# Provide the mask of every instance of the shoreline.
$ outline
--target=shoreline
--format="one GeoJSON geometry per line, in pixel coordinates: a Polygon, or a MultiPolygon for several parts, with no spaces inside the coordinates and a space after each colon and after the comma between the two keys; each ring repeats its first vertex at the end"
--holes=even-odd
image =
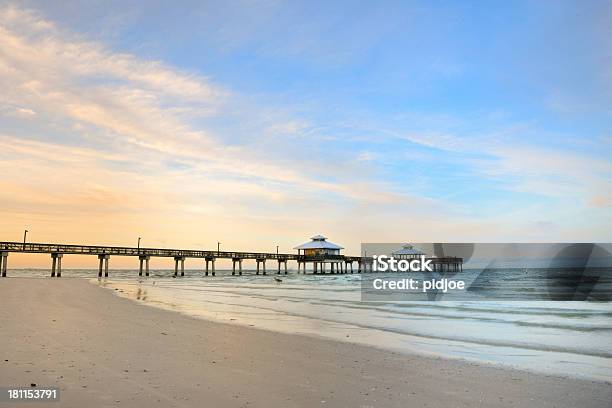
{"type": "MultiPolygon", "coordinates": [[[[416,355],[435,359],[439,358],[480,364],[488,366],[512,369],[536,374],[568,379],[576,379],[588,381],[595,381],[607,384],[612,383],[609,377],[585,374],[576,372],[564,373],[548,368],[521,365],[473,356],[468,357],[441,351],[444,347],[452,346],[458,348],[469,346],[493,349],[482,355],[488,355],[502,349],[511,350],[515,353],[521,353],[523,349],[508,345],[476,343],[448,339],[441,337],[420,335],[391,330],[386,328],[375,328],[377,336],[370,335],[365,337],[351,336],[344,334],[362,329],[372,331],[372,327],[339,322],[331,320],[316,319],[315,323],[323,327],[325,335],[303,330],[296,332],[277,325],[262,326],[262,321],[252,320],[245,323],[243,318],[230,318],[230,314],[222,319],[209,313],[186,311],[176,307],[169,306],[167,302],[158,300],[153,302],[140,300],[140,287],[136,287],[136,281],[119,281],[101,282],[95,278],[89,278],[89,282],[110,291],[117,296],[160,309],[207,321],[291,335],[295,335],[354,344],[389,352],[394,352],[410,356],[416,355]],[[430,345],[428,350],[423,343],[423,339],[440,343],[435,348],[430,345]],[[405,343],[407,339],[420,346],[402,347],[398,343],[405,343]],[[379,337],[384,335],[386,342],[381,342],[379,337]],[[397,341],[387,341],[393,337],[397,341]]],[[[569,351],[546,350],[558,354],[558,359],[564,359],[569,351]]],[[[295,316],[301,320],[312,321],[312,317],[304,316],[295,316]]],[[[599,355],[593,356],[585,355],[588,357],[603,357],[599,355]]]]}
{"type": "Polygon", "coordinates": [[[610,383],[537,374],[504,366],[392,352],[347,342],[277,332],[196,318],[139,303],[92,284],[86,279],[55,280],[31,278],[11,278],[0,281],[0,330],[3,334],[3,343],[0,349],[0,386],[24,386],[35,383],[41,386],[60,386],[62,407],[81,406],[92,402],[96,405],[142,407],[161,406],[198,407],[203,401],[212,406],[405,406],[409,403],[419,406],[548,406],[605,407],[612,397],[610,383]]]}

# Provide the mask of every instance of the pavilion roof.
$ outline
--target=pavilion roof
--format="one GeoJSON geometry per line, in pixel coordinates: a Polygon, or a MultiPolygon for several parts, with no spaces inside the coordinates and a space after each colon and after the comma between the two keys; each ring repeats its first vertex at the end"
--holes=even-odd
{"type": "Polygon", "coordinates": [[[413,245],[409,244],[404,244],[401,249],[392,253],[392,255],[425,255],[427,254],[420,250],[413,247],[413,245]]]}
{"type": "Polygon", "coordinates": [[[327,238],[321,235],[318,235],[311,237],[311,241],[305,243],[298,246],[294,247],[294,249],[334,249],[339,250],[344,248],[336,244],[327,241],[326,242],[327,238]]]}

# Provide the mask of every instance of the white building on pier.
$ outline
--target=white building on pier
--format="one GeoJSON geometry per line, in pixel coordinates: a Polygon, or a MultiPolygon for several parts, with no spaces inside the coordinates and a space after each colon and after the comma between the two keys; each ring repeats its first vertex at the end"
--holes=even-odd
{"type": "Polygon", "coordinates": [[[402,249],[401,249],[392,253],[393,256],[398,259],[404,259],[408,260],[415,259],[419,259],[423,255],[427,255],[426,253],[414,247],[412,244],[407,243],[402,246],[402,249]]]}
{"type": "MultiPolygon", "coordinates": [[[[298,255],[303,255],[308,258],[311,258],[303,261],[305,266],[307,262],[313,262],[313,273],[325,273],[325,265],[329,264],[332,273],[346,273],[346,265],[343,269],[343,260],[340,256],[340,251],[345,248],[326,240],[328,239],[320,234],[315,236],[311,237],[311,241],[295,247],[293,248],[298,250],[298,255]]],[[[299,268],[299,261],[298,263],[298,270],[299,268]]]]}
{"type": "Polygon", "coordinates": [[[344,248],[336,244],[327,241],[327,238],[321,235],[315,235],[317,236],[311,237],[311,241],[300,245],[293,248],[298,250],[298,254],[309,256],[340,255],[340,250],[344,249],[344,248]]]}

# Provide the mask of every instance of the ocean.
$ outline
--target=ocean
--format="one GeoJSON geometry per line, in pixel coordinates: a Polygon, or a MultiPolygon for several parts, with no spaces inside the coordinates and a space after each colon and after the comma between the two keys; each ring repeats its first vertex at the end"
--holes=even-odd
{"type": "MultiPolygon", "coordinates": [[[[217,277],[203,277],[203,271],[186,270],[187,276],[174,279],[170,270],[153,270],[150,277],[139,279],[135,270],[110,270],[110,278],[96,279],[96,270],[64,270],[62,279],[78,277],[85,278],[120,295],[151,306],[175,311],[199,318],[286,333],[328,338],[406,353],[414,353],[506,365],[542,373],[608,381],[612,381],[612,302],[564,301],[453,300],[449,301],[361,301],[361,274],[332,275],[280,275],[281,282],[275,282],[275,274],[255,276],[254,271],[245,269],[243,276],[228,276],[228,271],[217,271],[217,277]]],[[[48,270],[14,270],[10,276],[48,276],[48,270]]]]}

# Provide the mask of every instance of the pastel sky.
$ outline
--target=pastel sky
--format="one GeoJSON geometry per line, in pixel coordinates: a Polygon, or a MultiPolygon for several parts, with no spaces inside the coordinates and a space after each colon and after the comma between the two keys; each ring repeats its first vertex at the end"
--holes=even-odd
{"type": "MultiPolygon", "coordinates": [[[[246,1],[142,2],[124,1],[0,2],[0,240],[20,240],[27,227],[30,241],[122,245],[134,245],[140,235],[144,246],[215,248],[262,251],[288,250],[320,232],[356,255],[361,242],[459,241],[496,242],[612,241],[612,2],[600,1],[530,1],[490,2],[444,1],[316,2],[246,1]]],[[[47,264],[47,259],[14,256],[18,265],[47,264]]],[[[94,265],[85,259],[67,266],[94,265]]],[[[131,259],[116,262],[115,266],[128,265],[131,259]]]]}

